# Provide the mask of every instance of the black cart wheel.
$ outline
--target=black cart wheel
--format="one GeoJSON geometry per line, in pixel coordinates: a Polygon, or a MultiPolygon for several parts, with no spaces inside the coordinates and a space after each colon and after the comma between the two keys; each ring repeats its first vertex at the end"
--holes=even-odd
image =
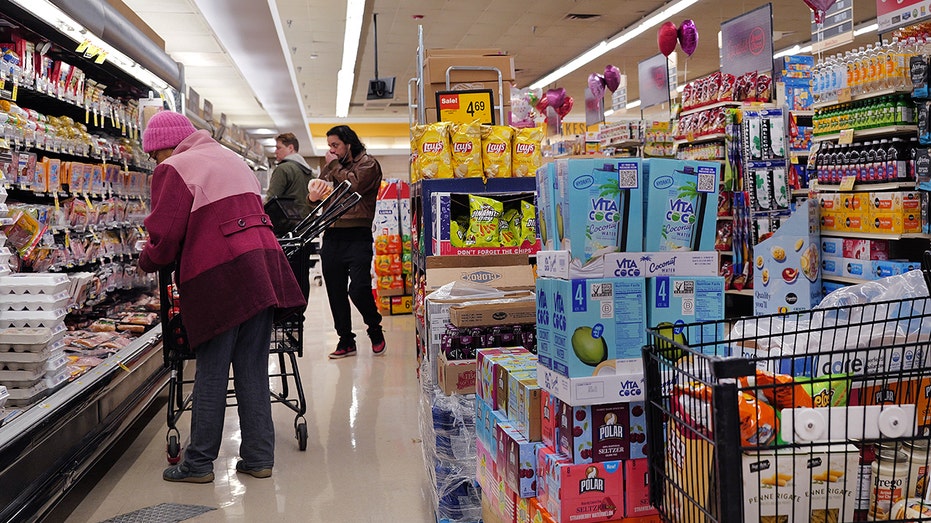
{"type": "Polygon", "coordinates": [[[172,435],[168,437],[166,446],[167,460],[170,465],[174,465],[180,462],[181,456],[181,448],[178,436],[176,435],[172,435]]]}
{"type": "Polygon", "coordinates": [[[305,451],[307,447],[308,434],[306,422],[300,422],[296,427],[296,436],[298,440],[299,446],[299,451],[305,451]]]}

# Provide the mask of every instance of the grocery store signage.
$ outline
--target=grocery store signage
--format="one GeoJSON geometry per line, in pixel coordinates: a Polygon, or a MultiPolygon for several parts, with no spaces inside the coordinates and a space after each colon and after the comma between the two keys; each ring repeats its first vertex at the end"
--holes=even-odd
{"type": "Polygon", "coordinates": [[[625,110],[628,102],[627,95],[627,74],[621,74],[620,81],[618,88],[613,92],[611,97],[612,103],[611,109],[617,112],[625,110]]]}
{"type": "Polygon", "coordinates": [[[662,54],[658,54],[654,56],[642,61],[638,65],[638,81],[641,104],[641,110],[653,106],[669,102],[669,94],[670,90],[667,58],[662,54]]]}
{"type": "Polygon", "coordinates": [[[811,31],[812,35],[812,53],[818,53],[850,43],[854,41],[853,16],[853,0],[837,0],[825,13],[824,21],[821,25],[814,22],[814,13],[812,13],[811,31]]]}
{"type": "Polygon", "coordinates": [[[470,123],[476,120],[483,124],[494,125],[494,113],[493,92],[489,89],[481,90],[443,91],[436,92],[437,121],[459,123],[470,123]]]}
{"type": "Polygon", "coordinates": [[[876,8],[878,27],[878,32],[883,33],[904,26],[913,24],[931,16],[931,11],[926,0],[876,0],[876,8]]]}
{"type": "Polygon", "coordinates": [[[721,28],[722,46],[720,52],[720,69],[722,73],[732,74],[738,77],[746,73],[754,72],[763,73],[773,70],[773,35],[772,4],[767,4],[752,11],[722,23],[721,28]]]}

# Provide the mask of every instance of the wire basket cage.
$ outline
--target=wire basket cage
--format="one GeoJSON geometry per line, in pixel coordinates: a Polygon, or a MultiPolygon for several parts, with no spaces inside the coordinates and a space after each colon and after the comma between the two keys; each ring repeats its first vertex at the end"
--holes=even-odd
{"type": "Polygon", "coordinates": [[[664,520],[678,522],[752,522],[931,521],[931,503],[926,501],[931,437],[931,300],[924,297],[867,303],[727,321],[661,326],[649,330],[650,344],[644,348],[651,500],[664,520]]]}

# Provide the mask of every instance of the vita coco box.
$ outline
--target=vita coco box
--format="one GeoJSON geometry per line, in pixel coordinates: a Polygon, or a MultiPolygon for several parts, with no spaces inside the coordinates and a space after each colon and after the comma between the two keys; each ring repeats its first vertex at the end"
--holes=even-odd
{"type": "Polygon", "coordinates": [[[548,279],[553,290],[544,315],[548,314],[552,339],[549,352],[540,362],[560,374],[570,378],[641,371],[642,349],[646,342],[645,280],[641,278],[597,278],[565,280],[548,279]]]}
{"type": "Polygon", "coordinates": [[[659,330],[661,334],[687,346],[691,343],[701,343],[706,349],[712,349],[711,343],[724,339],[723,325],[716,323],[685,328],[685,324],[714,321],[724,319],[724,281],[722,277],[658,277],[648,279],[648,325],[659,330]]]}
{"type": "Polygon", "coordinates": [[[643,164],[646,174],[646,194],[644,251],[672,251],[677,250],[714,251],[715,229],[721,165],[717,163],[666,159],[651,159],[643,164]]]}
{"type": "Polygon", "coordinates": [[[537,183],[536,204],[538,232],[542,251],[550,251],[558,248],[561,240],[557,233],[561,228],[561,223],[557,224],[556,207],[556,187],[555,183],[556,177],[556,166],[555,162],[549,162],[540,167],[537,171],[536,179],[537,183]]]}
{"type": "Polygon", "coordinates": [[[552,294],[553,288],[553,279],[549,278],[538,277],[535,282],[536,292],[536,331],[537,351],[538,361],[548,367],[552,366],[552,337],[551,320],[553,298],[552,294]]]}
{"type": "Polygon", "coordinates": [[[556,215],[557,235],[561,241],[561,248],[569,251],[572,265],[583,266],[607,253],[624,251],[638,252],[643,250],[643,204],[640,159],[614,159],[605,157],[560,158],[556,162],[556,215]]]}

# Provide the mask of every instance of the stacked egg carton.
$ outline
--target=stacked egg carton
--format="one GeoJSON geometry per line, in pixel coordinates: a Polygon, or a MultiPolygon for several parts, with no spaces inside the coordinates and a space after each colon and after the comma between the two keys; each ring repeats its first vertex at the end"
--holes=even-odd
{"type": "Polygon", "coordinates": [[[6,386],[9,396],[7,401],[11,406],[22,407],[31,405],[45,396],[47,392],[67,381],[70,374],[65,356],[63,339],[65,332],[64,318],[70,297],[70,282],[67,275],[46,273],[36,274],[23,274],[17,273],[0,277],[0,385],[6,386]]]}
{"type": "MultiPolygon", "coordinates": [[[[4,232],[0,232],[0,276],[4,276],[10,274],[9,261],[12,255],[12,253],[6,245],[7,237],[4,232]]],[[[0,226],[5,226],[12,223],[12,219],[8,217],[8,208],[5,203],[7,196],[7,190],[0,184],[0,226]]],[[[2,173],[0,173],[0,179],[2,179],[2,173]]]]}

